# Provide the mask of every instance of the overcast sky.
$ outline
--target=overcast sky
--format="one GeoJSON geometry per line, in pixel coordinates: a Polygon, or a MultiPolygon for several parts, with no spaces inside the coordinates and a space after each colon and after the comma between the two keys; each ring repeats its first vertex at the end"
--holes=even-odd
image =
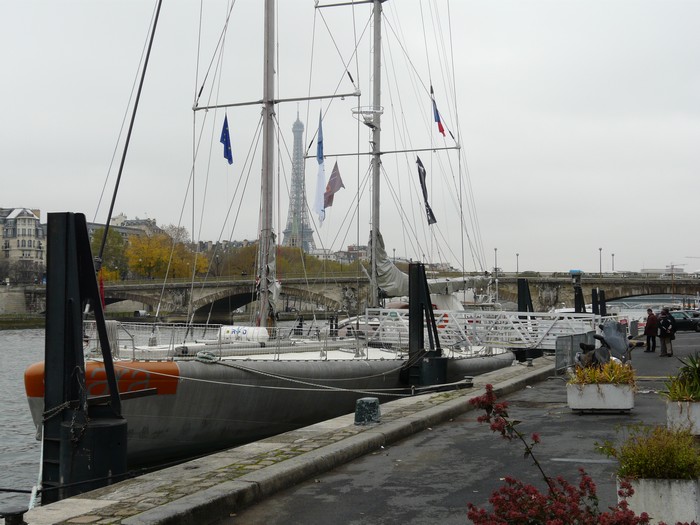
{"type": "MultiPolygon", "coordinates": [[[[465,246],[465,268],[493,267],[496,247],[499,267],[514,272],[519,252],[519,270],[557,271],[610,271],[614,257],[615,270],[662,268],[672,264],[691,272],[700,269],[700,247],[695,239],[700,191],[700,1],[434,0],[391,0],[384,4],[391,26],[385,35],[386,83],[382,148],[400,150],[391,109],[401,113],[408,129],[424,134],[409,143],[416,148],[455,145],[449,138],[444,142],[430,122],[430,101],[421,89],[432,81],[441,113],[459,141],[473,201],[481,240],[475,261],[465,246]],[[400,72],[401,43],[410,55],[417,81],[400,72]],[[426,131],[412,123],[423,119],[426,131]]],[[[105,221],[118,161],[99,209],[98,202],[112,159],[153,9],[152,1],[25,1],[0,3],[1,97],[4,107],[0,132],[0,207],[30,207],[46,212],[73,211],[105,221]]],[[[192,228],[192,195],[185,195],[192,165],[193,142],[203,118],[193,127],[193,95],[212,57],[227,11],[226,2],[205,0],[203,32],[197,69],[199,3],[189,0],[165,0],[115,212],[192,228]]],[[[218,139],[224,112],[209,112],[203,128],[216,139],[201,139],[195,187],[195,235],[205,240],[253,238],[256,234],[260,168],[245,165],[259,117],[259,107],[227,109],[236,160],[231,168],[223,160],[218,139]],[[254,196],[239,200],[244,183],[254,196]],[[203,215],[200,204],[205,194],[209,200],[203,215]],[[223,227],[230,202],[233,210],[223,227]]],[[[283,0],[279,8],[279,94],[282,98],[318,94],[353,91],[342,75],[342,61],[352,57],[353,11],[323,12],[336,44],[317,13],[315,28],[313,0],[283,0]]],[[[389,254],[433,260],[461,259],[459,220],[442,201],[455,201],[451,175],[438,175],[439,154],[419,153],[428,170],[430,198],[440,229],[428,236],[425,223],[403,230],[410,218],[421,219],[414,160],[383,157],[388,187],[382,190],[382,228],[389,254]],[[396,200],[414,211],[399,213],[396,200]],[[421,240],[416,244],[406,239],[415,232],[421,240]]],[[[349,109],[358,104],[351,99],[298,105],[309,145],[323,107],[327,175],[337,159],[345,184],[317,237],[317,244],[336,250],[368,239],[369,219],[364,191],[359,220],[351,217],[354,197],[362,187],[367,161],[331,156],[367,147],[366,129],[358,131],[349,109]]],[[[239,0],[232,13],[220,79],[212,71],[201,104],[251,101],[262,98],[260,0],[239,0]]],[[[291,175],[291,126],[296,117],[297,104],[285,104],[277,109],[284,142],[278,155],[283,187],[291,175]]],[[[362,106],[371,104],[366,46],[351,69],[363,92],[362,106]]],[[[359,39],[371,14],[367,5],[355,8],[355,31],[359,39]]],[[[307,191],[311,200],[317,163],[307,160],[307,191]]],[[[285,228],[288,198],[283,190],[276,223],[285,228]]]]}

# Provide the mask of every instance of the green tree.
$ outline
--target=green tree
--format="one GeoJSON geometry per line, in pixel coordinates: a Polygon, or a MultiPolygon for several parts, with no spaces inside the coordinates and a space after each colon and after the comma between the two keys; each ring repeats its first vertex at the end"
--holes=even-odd
{"type": "MultiPolygon", "coordinates": [[[[126,254],[126,242],[120,233],[114,229],[110,228],[107,235],[107,240],[102,258],[102,267],[107,271],[104,275],[105,279],[110,279],[123,277],[127,274],[129,269],[128,260],[126,254]]],[[[105,232],[105,228],[96,229],[91,240],[91,248],[93,257],[99,256],[99,252],[105,232]]]]}

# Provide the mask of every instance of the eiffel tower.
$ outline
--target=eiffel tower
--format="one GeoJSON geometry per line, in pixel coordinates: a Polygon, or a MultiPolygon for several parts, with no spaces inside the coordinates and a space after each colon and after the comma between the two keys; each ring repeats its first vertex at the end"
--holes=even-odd
{"type": "Polygon", "coordinates": [[[314,231],[310,226],[306,201],[305,180],[302,135],[304,130],[304,126],[297,113],[297,118],[292,127],[294,139],[293,150],[293,161],[291,183],[291,192],[287,223],[284,231],[283,246],[296,247],[301,247],[304,252],[309,252],[316,249],[313,237],[314,231]]]}

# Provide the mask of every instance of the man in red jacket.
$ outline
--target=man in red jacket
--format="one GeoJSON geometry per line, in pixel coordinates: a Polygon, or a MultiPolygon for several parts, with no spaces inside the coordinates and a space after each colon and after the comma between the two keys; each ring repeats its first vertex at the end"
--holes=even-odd
{"type": "Polygon", "coordinates": [[[648,308],[647,311],[648,317],[647,315],[646,324],[644,330],[644,335],[646,335],[646,348],[643,352],[655,352],[656,348],[656,339],[658,332],[658,320],[652,309],[648,308]]]}

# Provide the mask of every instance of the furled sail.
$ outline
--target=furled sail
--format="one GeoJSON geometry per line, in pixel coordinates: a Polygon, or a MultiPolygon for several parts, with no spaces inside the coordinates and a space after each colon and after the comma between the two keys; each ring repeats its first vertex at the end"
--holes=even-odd
{"type": "MultiPolygon", "coordinates": [[[[387,254],[381,233],[377,232],[377,247],[372,249],[370,235],[369,248],[369,253],[376,257],[377,279],[378,288],[388,297],[397,297],[408,296],[408,275],[395,266],[387,254]]],[[[453,294],[458,291],[464,290],[467,286],[465,281],[446,278],[428,279],[428,283],[432,302],[440,309],[462,309],[461,303],[453,294]]]]}

